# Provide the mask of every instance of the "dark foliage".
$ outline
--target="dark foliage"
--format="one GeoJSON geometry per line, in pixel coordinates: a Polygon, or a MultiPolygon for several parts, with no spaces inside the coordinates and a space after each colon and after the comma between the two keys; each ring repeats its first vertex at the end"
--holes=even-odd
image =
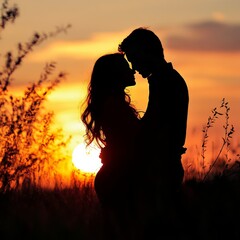
{"type": "MultiPolygon", "coordinates": [[[[34,49],[37,46],[47,39],[67,30],[70,26],[69,25],[63,28],[59,28],[54,32],[48,34],[44,34],[35,33],[29,41],[23,44],[18,43],[16,54],[9,51],[5,54],[4,64],[0,70],[0,192],[8,191],[13,188],[17,189],[25,179],[30,180],[34,183],[38,182],[40,177],[44,175],[45,167],[48,166],[48,171],[53,171],[59,161],[65,159],[61,154],[63,148],[68,144],[70,137],[65,139],[61,130],[52,130],[52,125],[54,114],[45,110],[44,105],[48,96],[65,77],[66,75],[63,71],[53,77],[52,76],[57,63],[47,63],[39,79],[26,88],[22,96],[16,96],[11,93],[11,84],[16,80],[13,76],[16,71],[21,65],[23,61],[34,49]]],[[[10,7],[7,0],[2,3],[0,25],[0,31],[4,30],[8,22],[14,22],[16,18],[19,14],[19,10],[17,6],[10,7]]]]}

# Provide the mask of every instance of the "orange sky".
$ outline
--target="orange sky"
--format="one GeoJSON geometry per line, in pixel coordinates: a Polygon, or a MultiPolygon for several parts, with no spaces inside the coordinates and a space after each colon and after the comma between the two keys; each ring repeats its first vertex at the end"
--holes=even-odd
{"type": "MultiPolygon", "coordinates": [[[[72,0],[68,1],[67,7],[65,1],[59,0],[32,2],[24,0],[18,3],[20,10],[20,16],[13,25],[8,28],[1,37],[1,45],[6,49],[14,49],[17,41],[23,42],[29,39],[34,31],[46,32],[54,30],[55,26],[71,23],[72,27],[67,33],[48,40],[35,50],[28,58],[16,74],[18,80],[13,87],[19,90],[30,82],[37,80],[46,62],[57,61],[57,71],[64,71],[68,73],[67,78],[52,94],[47,105],[49,109],[54,110],[56,115],[55,122],[64,129],[65,133],[73,135],[73,141],[72,148],[83,141],[84,128],[80,121],[80,105],[86,94],[86,85],[89,79],[92,67],[95,61],[100,55],[117,50],[118,45],[126,35],[130,33],[134,28],[141,26],[147,26],[159,36],[163,44],[166,60],[172,62],[174,67],[180,72],[185,79],[189,88],[190,99],[187,137],[186,146],[190,149],[196,148],[196,143],[201,148],[201,130],[213,108],[220,106],[222,98],[226,98],[231,108],[230,115],[230,123],[234,124],[236,131],[234,135],[239,143],[240,137],[240,39],[240,2],[232,0],[211,1],[192,1],[188,0],[181,4],[177,1],[123,1],[121,5],[104,0],[100,6],[98,1],[92,1],[93,6],[72,0]]],[[[138,109],[145,110],[147,102],[148,92],[147,82],[137,74],[137,86],[129,88],[133,101],[138,109]]],[[[216,126],[216,130],[212,129],[213,138],[221,139],[222,133],[222,127],[220,122],[216,126]]]]}

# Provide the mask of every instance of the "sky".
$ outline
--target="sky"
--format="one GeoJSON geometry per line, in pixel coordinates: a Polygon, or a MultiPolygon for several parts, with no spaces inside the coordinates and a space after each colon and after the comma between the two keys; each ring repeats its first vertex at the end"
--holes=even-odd
{"type": "MultiPolygon", "coordinates": [[[[46,33],[53,31],[57,28],[71,24],[71,28],[67,32],[48,39],[38,47],[26,58],[24,63],[15,76],[18,81],[13,84],[13,88],[19,92],[30,83],[37,80],[45,64],[52,61],[58,63],[56,72],[63,71],[67,73],[67,77],[50,96],[47,107],[55,112],[55,123],[62,127],[65,132],[73,136],[73,147],[79,143],[83,142],[84,128],[80,120],[80,106],[86,94],[86,90],[93,65],[97,58],[106,53],[115,52],[119,43],[133,30],[138,27],[147,27],[158,35],[162,42],[166,60],[172,63],[174,67],[185,79],[189,89],[190,98],[186,147],[191,151],[201,151],[202,128],[207,122],[213,108],[220,106],[223,98],[230,103],[229,123],[235,126],[234,141],[239,142],[240,136],[240,38],[240,0],[127,0],[118,1],[102,0],[103,1],[93,0],[86,1],[80,0],[43,0],[39,1],[23,0],[8,1],[12,4],[17,3],[21,14],[13,25],[8,25],[6,30],[1,35],[1,55],[3,49],[14,51],[18,42],[27,42],[35,32],[46,33]]],[[[147,105],[148,87],[146,79],[142,79],[140,75],[136,74],[137,85],[129,88],[133,102],[139,110],[145,111],[147,105]]],[[[220,144],[222,140],[224,119],[220,119],[210,133],[213,137],[216,145],[220,144]]]]}

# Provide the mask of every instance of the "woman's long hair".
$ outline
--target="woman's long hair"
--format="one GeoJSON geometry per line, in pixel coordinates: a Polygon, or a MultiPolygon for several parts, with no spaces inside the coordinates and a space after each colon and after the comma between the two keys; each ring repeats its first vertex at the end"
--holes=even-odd
{"type": "Polygon", "coordinates": [[[124,55],[120,53],[115,53],[102,56],[97,60],[93,68],[90,81],[88,87],[88,94],[83,104],[84,110],[81,115],[81,119],[85,126],[86,130],[85,139],[88,146],[95,140],[99,147],[102,147],[106,145],[106,138],[102,128],[101,116],[103,105],[110,94],[121,94],[123,100],[137,117],[139,117],[137,110],[131,104],[131,99],[129,95],[125,91],[125,86],[123,85],[124,79],[121,78],[121,74],[123,70],[122,67],[125,60],[124,55]]]}

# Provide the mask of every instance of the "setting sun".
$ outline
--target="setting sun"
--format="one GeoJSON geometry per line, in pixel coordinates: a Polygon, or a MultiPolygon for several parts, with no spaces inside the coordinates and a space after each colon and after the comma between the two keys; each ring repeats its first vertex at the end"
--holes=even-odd
{"type": "Polygon", "coordinates": [[[91,145],[87,147],[86,146],[84,143],[80,143],[82,144],[77,145],[74,150],[72,154],[72,161],[75,167],[79,169],[81,171],[88,173],[97,173],[97,172],[100,168],[102,165],[100,157],[99,159],[100,150],[97,146],[93,145],[91,145]]]}

